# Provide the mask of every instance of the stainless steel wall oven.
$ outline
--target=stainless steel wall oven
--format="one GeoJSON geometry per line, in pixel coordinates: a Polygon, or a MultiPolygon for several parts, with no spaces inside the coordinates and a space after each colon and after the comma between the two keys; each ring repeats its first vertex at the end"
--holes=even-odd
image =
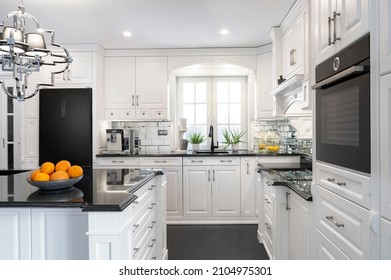
{"type": "Polygon", "coordinates": [[[316,159],[322,161],[366,173],[370,173],[371,170],[370,161],[370,51],[369,34],[363,37],[320,64],[315,68],[316,80],[316,84],[311,88],[316,89],[316,159]]]}

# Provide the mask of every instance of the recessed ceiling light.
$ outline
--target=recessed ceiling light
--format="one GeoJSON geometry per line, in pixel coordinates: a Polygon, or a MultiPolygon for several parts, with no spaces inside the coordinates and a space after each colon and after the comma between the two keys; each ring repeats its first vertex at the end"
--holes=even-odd
{"type": "Polygon", "coordinates": [[[229,34],[229,30],[227,29],[222,29],[220,32],[221,35],[225,35],[229,34]]]}
{"type": "Polygon", "coordinates": [[[124,31],[123,34],[123,36],[127,37],[131,37],[132,35],[132,33],[128,31],[124,31]]]}

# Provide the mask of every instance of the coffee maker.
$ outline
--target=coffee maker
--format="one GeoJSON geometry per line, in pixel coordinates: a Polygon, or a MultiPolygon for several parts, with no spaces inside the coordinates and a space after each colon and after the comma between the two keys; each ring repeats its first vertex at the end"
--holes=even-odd
{"type": "Polygon", "coordinates": [[[122,129],[106,129],[107,149],[108,152],[113,153],[120,153],[123,151],[124,139],[124,130],[122,129]]]}

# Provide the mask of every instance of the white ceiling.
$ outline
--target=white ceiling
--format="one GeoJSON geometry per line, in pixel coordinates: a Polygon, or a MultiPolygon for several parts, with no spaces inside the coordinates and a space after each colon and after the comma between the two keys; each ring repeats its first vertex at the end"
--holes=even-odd
{"type": "MultiPolygon", "coordinates": [[[[258,47],[271,42],[269,32],[272,26],[278,27],[296,0],[24,0],[26,11],[37,18],[42,28],[55,29],[56,41],[62,44],[97,43],[107,49],[162,48],[201,48],[224,47],[258,47]],[[230,33],[225,36],[220,35],[220,30],[224,28],[229,29],[230,33]],[[133,35],[127,39],[122,35],[123,31],[130,31],[133,35]]],[[[0,22],[8,12],[15,11],[20,0],[1,0],[0,11],[0,22]]]]}

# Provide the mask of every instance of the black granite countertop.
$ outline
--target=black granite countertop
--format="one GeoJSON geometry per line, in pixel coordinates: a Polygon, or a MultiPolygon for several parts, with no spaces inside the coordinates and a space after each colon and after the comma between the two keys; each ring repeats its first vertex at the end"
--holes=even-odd
{"type": "Polygon", "coordinates": [[[312,196],[310,188],[311,184],[311,181],[288,181],[283,178],[279,173],[278,170],[271,169],[267,170],[266,169],[261,171],[263,176],[267,176],[268,180],[272,182],[272,186],[285,186],[287,187],[296,193],[301,197],[307,201],[312,201],[312,196]],[[304,189],[302,184],[306,184],[304,189]]]}
{"type": "Polygon", "coordinates": [[[155,176],[163,174],[163,169],[88,169],[84,168],[84,175],[82,179],[71,187],[57,190],[42,190],[29,184],[26,179],[29,177],[31,171],[26,171],[13,174],[12,173],[0,175],[0,207],[79,207],[86,211],[122,211],[138,197],[133,193],[155,176]]]}
{"type": "Polygon", "coordinates": [[[198,156],[196,157],[203,156],[300,156],[300,153],[261,153],[247,150],[231,151],[218,150],[213,153],[207,150],[202,150],[197,152],[191,151],[182,151],[162,152],[158,153],[154,152],[147,152],[131,153],[127,152],[117,153],[102,152],[102,153],[96,155],[96,157],[191,157],[198,156]]]}

